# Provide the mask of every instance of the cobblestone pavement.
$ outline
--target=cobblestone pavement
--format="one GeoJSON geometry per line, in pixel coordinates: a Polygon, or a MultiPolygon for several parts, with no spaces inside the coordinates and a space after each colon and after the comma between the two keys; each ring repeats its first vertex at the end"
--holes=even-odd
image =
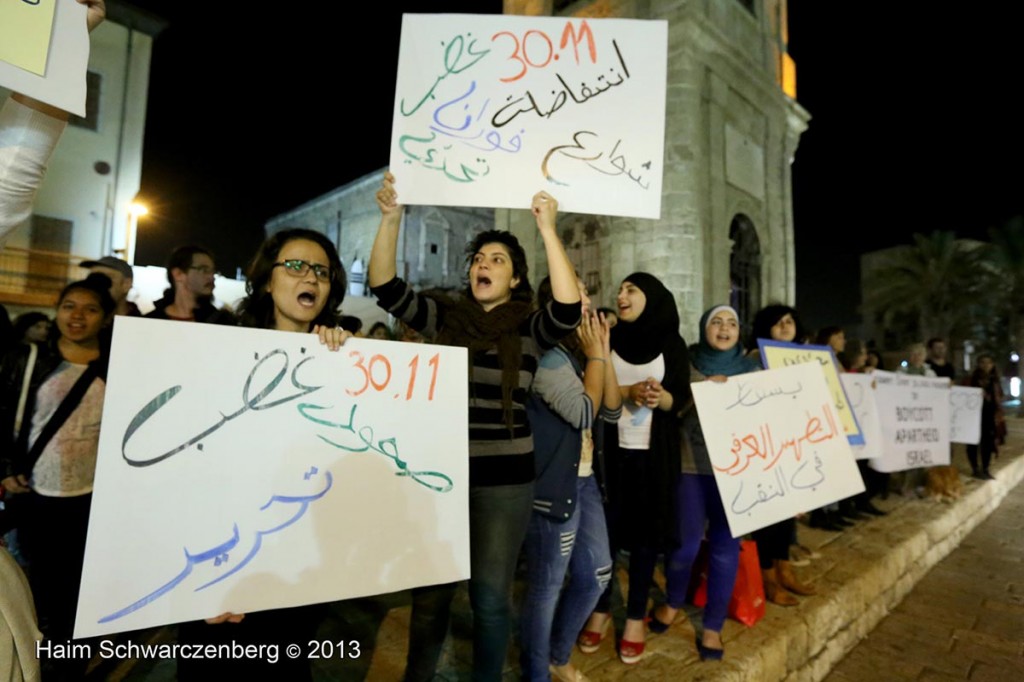
{"type": "Polygon", "coordinates": [[[1024,680],[1024,485],[1018,485],[1003,501],[997,510],[962,541],[958,548],[934,567],[891,613],[825,677],[827,682],[844,682],[972,680],[978,682],[1024,680]]]}

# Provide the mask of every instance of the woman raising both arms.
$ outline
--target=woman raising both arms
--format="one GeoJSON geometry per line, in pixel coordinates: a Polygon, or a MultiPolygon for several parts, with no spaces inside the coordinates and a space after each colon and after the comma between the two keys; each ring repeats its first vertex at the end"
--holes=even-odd
{"type": "MultiPolygon", "coordinates": [[[[534,310],[524,249],[511,233],[495,230],[480,233],[467,248],[469,274],[466,294],[458,299],[417,293],[396,275],[396,249],[402,213],[391,174],[387,172],[376,199],[383,215],[369,263],[369,283],[379,305],[421,333],[435,335],[438,344],[466,347],[469,351],[470,560],[471,564],[470,598],[474,616],[473,680],[501,680],[511,628],[511,590],[518,553],[525,537],[533,503],[534,460],[533,438],[525,407],[527,393],[542,354],[572,332],[581,318],[580,297],[574,272],[555,230],[557,200],[542,191],[533,197],[531,208],[546,250],[553,300],[542,309],[534,310]]],[[[431,677],[443,643],[454,586],[440,586],[415,590],[406,680],[414,667],[422,679],[431,677]]]]}

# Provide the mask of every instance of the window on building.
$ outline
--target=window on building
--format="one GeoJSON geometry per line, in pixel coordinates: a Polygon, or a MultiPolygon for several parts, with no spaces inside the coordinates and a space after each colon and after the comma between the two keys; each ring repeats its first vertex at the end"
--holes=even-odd
{"type": "Polygon", "coordinates": [[[31,288],[36,291],[45,292],[59,292],[69,280],[69,254],[73,229],[73,222],[63,219],[35,214],[31,219],[29,238],[30,245],[28,265],[26,276],[31,288]]]}
{"type": "Polygon", "coordinates": [[[759,241],[755,227],[748,217],[742,214],[737,214],[732,221],[730,227],[730,238],[733,243],[730,259],[730,303],[739,315],[741,323],[741,332],[744,337],[750,334],[753,316],[761,305],[761,258],[759,241]]]}
{"type": "Polygon", "coordinates": [[[73,115],[69,118],[69,124],[75,126],[98,132],[99,104],[101,91],[102,77],[98,73],[90,71],[87,74],[87,90],[85,112],[85,116],[81,117],[73,115]]]}
{"type": "Polygon", "coordinates": [[[756,16],[755,4],[755,0],[737,0],[744,8],[752,14],[756,16]]]}

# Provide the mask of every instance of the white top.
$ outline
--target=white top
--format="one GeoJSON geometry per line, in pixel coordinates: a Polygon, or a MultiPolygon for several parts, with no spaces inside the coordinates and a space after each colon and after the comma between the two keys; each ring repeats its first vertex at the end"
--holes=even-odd
{"type": "Polygon", "coordinates": [[[0,247],[10,231],[17,227],[30,217],[35,193],[42,181],[49,159],[67,123],[37,111],[8,98],[0,111],[0,247]]]}
{"type": "MultiPolygon", "coordinates": [[[[644,406],[638,406],[629,399],[623,401],[623,414],[617,423],[620,448],[634,450],[647,450],[650,446],[650,436],[653,413],[651,409],[644,406]]],[[[665,375],[665,365],[664,356],[660,354],[650,362],[642,365],[634,365],[626,362],[613,350],[611,358],[620,386],[631,385],[652,377],[661,383],[665,375]]]]}
{"type": "MultiPolygon", "coordinates": [[[[98,377],[91,384],[79,404],[44,448],[32,471],[31,486],[38,494],[54,497],[68,497],[90,493],[93,487],[105,385],[98,377]]],[[[64,361],[39,387],[32,422],[29,447],[35,442],[48,422],[87,366],[64,361]]]]}
{"type": "Polygon", "coordinates": [[[594,447],[592,433],[592,429],[586,428],[581,431],[581,456],[578,469],[578,477],[584,478],[593,475],[593,453],[594,447]]]}

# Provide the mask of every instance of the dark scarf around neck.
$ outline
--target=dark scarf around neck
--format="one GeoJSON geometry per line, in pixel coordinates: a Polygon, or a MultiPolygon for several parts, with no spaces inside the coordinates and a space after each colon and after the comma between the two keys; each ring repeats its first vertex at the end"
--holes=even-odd
{"type": "Polygon", "coordinates": [[[510,301],[487,311],[471,298],[464,298],[454,301],[447,299],[448,307],[445,315],[444,324],[437,337],[437,342],[444,345],[460,346],[468,349],[469,375],[471,388],[473,384],[474,355],[496,349],[501,370],[502,404],[506,426],[511,434],[514,429],[512,393],[519,387],[519,374],[522,364],[522,342],[518,328],[530,314],[532,307],[529,302],[510,301]]]}

